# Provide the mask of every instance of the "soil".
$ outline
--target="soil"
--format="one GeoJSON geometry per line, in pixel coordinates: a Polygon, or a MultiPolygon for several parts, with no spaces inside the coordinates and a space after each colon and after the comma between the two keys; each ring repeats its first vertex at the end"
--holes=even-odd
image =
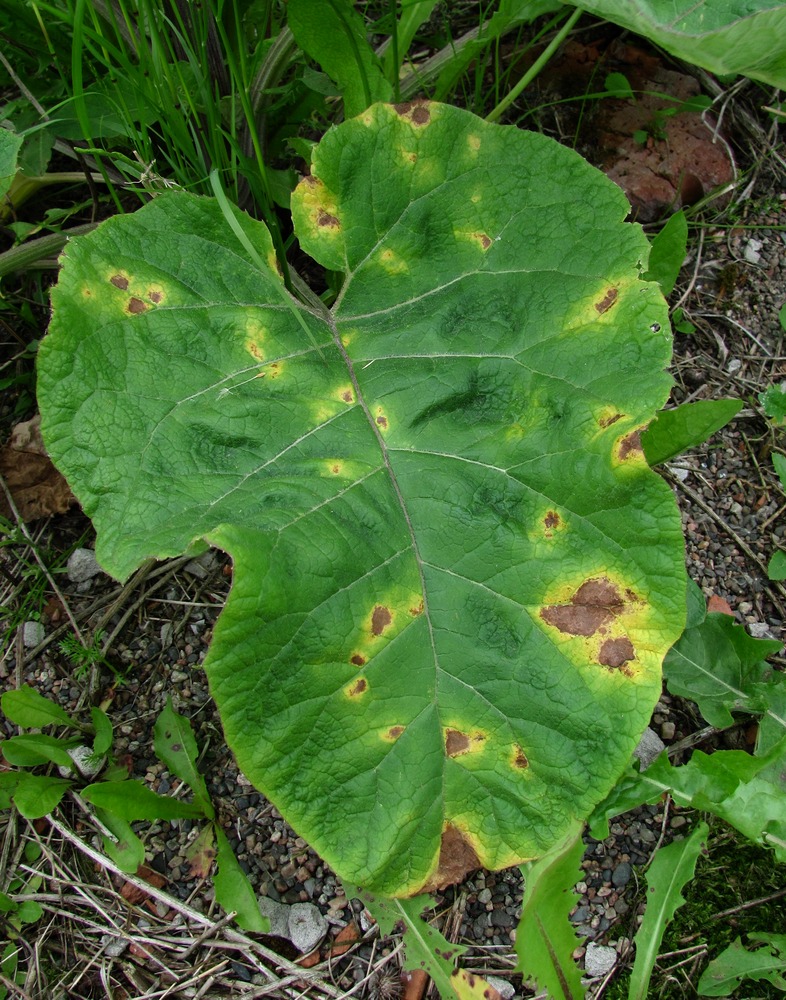
{"type": "MultiPolygon", "coordinates": [[[[115,754],[132,774],[160,793],[186,793],[153,753],[152,725],[168,699],[191,721],[201,753],[200,765],[227,836],[258,895],[286,904],[313,903],[328,923],[322,945],[305,957],[284,937],[247,937],[221,922],[209,875],[190,855],[200,827],[195,821],[142,824],[148,865],[135,880],[95,860],[102,846],[93,816],[77,795],[66,800],[54,820],[31,825],[5,814],[5,861],[16,859],[30,840],[39,842],[44,853],[24,870],[45,876],[40,891],[47,909],[46,956],[25,995],[76,998],[323,994],[334,998],[350,990],[387,999],[400,995],[400,938],[380,938],[358,902],[347,898],[337,878],[238,771],[226,746],[201,665],[232,578],[227,560],[218,552],[143,568],[123,588],[101,573],[75,584],[63,570],[72,551],[93,546],[92,527],[77,507],[8,531],[0,554],[9,640],[0,663],[0,684],[8,689],[28,683],[74,714],[101,702],[115,725],[115,754]],[[98,663],[73,662],[59,644],[74,629],[102,650],[98,663]],[[25,621],[40,621],[44,638],[29,630],[25,646],[25,621]],[[40,554],[48,573],[39,570],[33,550],[40,554]]],[[[760,109],[767,97],[750,84],[725,103],[723,158],[734,187],[723,206],[711,201],[696,218],[687,259],[670,301],[694,331],[675,335],[673,402],[740,397],[746,406],[731,425],[663,470],[683,513],[688,571],[707,597],[721,598],[737,620],[780,640],[784,633],[786,588],[766,577],[766,563],[776,547],[786,548],[786,498],[769,459],[772,449],[786,446],[786,432],[774,430],[763,414],[757,394],[786,378],[785,334],[777,315],[786,298],[784,164],[778,152],[775,126],[760,109]]],[[[644,907],[636,884],[655,847],[688,831],[695,818],[666,802],[619,817],[602,843],[589,838],[573,921],[586,940],[576,938],[579,958],[588,942],[613,945],[623,966],[630,961],[630,942],[644,907]]],[[[523,887],[518,869],[494,873],[480,871],[436,897],[436,922],[450,939],[470,946],[463,964],[494,976],[501,992],[510,983],[519,995],[532,995],[514,974],[513,942],[523,887]]],[[[650,727],[672,749],[703,737],[702,746],[745,744],[745,728],[722,734],[709,731],[690,704],[663,693],[650,727]]],[[[596,117],[596,144],[583,140],[583,151],[622,178],[620,159],[610,162],[608,131],[596,117]]],[[[666,201],[703,199],[718,180],[679,183],[680,166],[666,201]]],[[[639,217],[663,215],[664,203],[640,196],[639,217]]],[[[674,135],[651,138],[649,152],[676,140],[674,135]]],[[[710,144],[716,122],[702,127],[710,144]]],[[[557,75],[542,85],[557,87],[557,75]]]]}

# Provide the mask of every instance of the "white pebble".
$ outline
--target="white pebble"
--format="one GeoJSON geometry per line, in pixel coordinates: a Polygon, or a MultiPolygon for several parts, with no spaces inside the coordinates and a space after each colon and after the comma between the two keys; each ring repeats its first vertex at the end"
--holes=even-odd
{"type": "Polygon", "coordinates": [[[40,644],[44,639],[46,634],[44,626],[41,622],[32,620],[24,623],[23,628],[23,643],[26,648],[33,648],[40,644]]]}
{"type": "Polygon", "coordinates": [[[594,942],[588,942],[585,957],[585,971],[588,976],[593,978],[606,975],[615,965],[617,958],[617,953],[614,947],[606,945],[599,945],[594,942]]]}
{"type": "Polygon", "coordinates": [[[84,583],[103,571],[97,561],[94,551],[90,549],[81,548],[75,550],[68,559],[67,566],[67,577],[73,583],[84,583]]]}

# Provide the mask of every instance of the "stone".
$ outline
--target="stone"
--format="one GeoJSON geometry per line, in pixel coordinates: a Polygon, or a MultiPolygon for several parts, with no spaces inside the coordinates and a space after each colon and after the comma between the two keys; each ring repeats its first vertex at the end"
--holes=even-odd
{"type": "Polygon", "coordinates": [[[609,973],[616,963],[617,957],[616,949],[607,945],[599,945],[594,942],[588,942],[585,957],[585,971],[588,977],[595,978],[603,976],[609,973]]]}
{"type": "Polygon", "coordinates": [[[644,732],[638,746],[634,751],[634,755],[640,762],[640,768],[643,772],[660,754],[665,749],[665,745],[661,739],[651,728],[647,728],[644,732]]]}
{"type": "Polygon", "coordinates": [[[493,988],[504,1000],[511,1000],[515,995],[515,988],[510,982],[499,977],[493,976],[486,976],[485,979],[487,984],[493,988]]]}
{"type": "Polygon", "coordinates": [[[40,644],[44,640],[46,633],[44,626],[41,622],[32,620],[24,622],[23,629],[23,643],[26,648],[33,648],[40,644]]]}
{"type": "Polygon", "coordinates": [[[265,896],[259,898],[258,902],[260,911],[264,917],[268,918],[270,925],[270,929],[269,933],[278,937],[289,938],[289,907],[270,898],[265,896]]]}
{"type": "Polygon", "coordinates": [[[288,931],[291,942],[302,954],[308,954],[313,951],[326,935],[329,925],[317,907],[312,903],[294,903],[289,909],[288,931]]]}
{"type": "Polygon", "coordinates": [[[611,878],[612,885],[618,888],[624,887],[630,880],[632,873],[632,866],[627,862],[622,862],[613,870],[611,878]]]}
{"type": "Polygon", "coordinates": [[[69,558],[66,566],[68,579],[73,583],[84,583],[103,571],[97,561],[94,551],[90,549],[81,548],[74,550],[69,558]]]}

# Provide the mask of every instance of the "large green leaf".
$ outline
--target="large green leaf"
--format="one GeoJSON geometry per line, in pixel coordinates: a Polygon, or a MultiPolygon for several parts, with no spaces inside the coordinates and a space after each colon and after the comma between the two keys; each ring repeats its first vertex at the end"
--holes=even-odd
{"type": "Polygon", "coordinates": [[[573,4],[646,37],[678,57],[718,74],[742,74],[780,88],[786,87],[786,4],[776,0],[683,0],[602,0],[581,0],[581,4],[573,4]]]}
{"type": "Polygon", "coordinates": [[[171,193],[69,245],[54,302],[54,321],[39,355],[39,393],[46,443],[98,528],[97,556],[108,571],[123,579],[141,562],[213,542],[233,555],[235,581],[205,665],[230,745],[245,773],[343,876],[378,893],[406,896],[444,878],[451,848],[470,866],[505,867],[543,854],[605,795],[627,763],[661,689],[661,659],[685,623],[685,582],[679,520],[671,491],[647,466],[637,436],[669,395],[667,309],[656,285],[638,279],[649,249],[640,227],[622,222],[629,208],[621,192],[576,154],[539,135],[487,124],[455,107],[380,104],[328,133],[315,151],[311,174],[293,194],[294,221],[302,249],[346,280],[331,312],[311,311],[285,296],[267,230],[238,212],[237,229],[255,249],[256,265],[214,202],[171,193]]]}

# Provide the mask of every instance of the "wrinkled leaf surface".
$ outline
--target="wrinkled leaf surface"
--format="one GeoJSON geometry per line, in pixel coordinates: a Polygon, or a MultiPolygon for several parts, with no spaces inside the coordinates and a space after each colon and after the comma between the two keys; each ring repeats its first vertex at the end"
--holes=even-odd
{"type": "Polygon", "coordinates": [[[640,280],[649,248],[639,227],[622,222],[629,208],[620,191],[574,153],[536,134],[486,124],[468,113],[438,104],[379,105],[328,133],[313,154],[312,172],[293,193],[293,218],[302,249],[346,278],[331,312],[309,311],[285,295],[266,228],[238,213],[238,223],[269,268],[260,271],[212,201],[171,194],[70,244],[55,299],[55,320],[41,351],[39,392],[46,442],[98,529],[97,554],[106,570],[123,579],[142,561],[214,543],[233,555],[234,584],[205,665],[230,745],[245,773],[342,875],[376,892],[406,896],[470,867],[506,867],[543,854],[607,792],[630,757],[660,691],[660,662],[685,621],[685,584],[679,519],[669,487],[647,467],[638,436],[669,394],[666,306],[656,285],[640,280]]]}

